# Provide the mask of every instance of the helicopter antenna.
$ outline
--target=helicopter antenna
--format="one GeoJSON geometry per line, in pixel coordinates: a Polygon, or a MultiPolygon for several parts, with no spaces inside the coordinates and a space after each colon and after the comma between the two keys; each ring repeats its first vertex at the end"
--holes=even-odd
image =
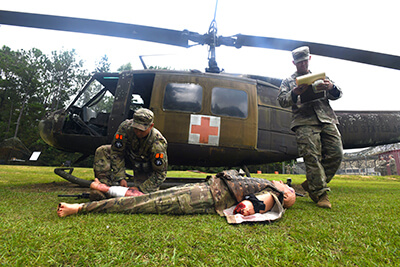
{"type": "MultiPolygon", "coordinates": [[[[172,55],[174,54],[153,54],[149,55],[139,55],[139,58],[141,62],[144,69],[148,69],[147,65],[145,63],[143,58],[145,57],[158,56],[156,57],[161,56],[165,56],[172,55]]],[[[149,67],[152,68],[152,66],[149,67]]]]}
{"type": "Polygon", "coordinates": [[[214,17],[210,25],[208,33],[208,38],[210,38],[209,46],[208,61],[208,68],[206,68],[206,72],[215,73],[220,73],[221,71],[218,66],[216,60],[215,48],[217,47],[217,30],[216,15],[218,3],[218,0],[216,0],[216,4],[215,8],[214,17]]]}
{"type": "Polygon", "coordinates": [[[214,19],[213,20],[217,19],[216,18],[217,8],[218,4],[218,0],[216,0],[216,3],[214,15],[214,19]]]}
{"type": "Polygon", "coordinates": [[[145,70],[146,68],[147,70],[147,67],[143,59],[143,55],[140,55],[139,58],[145,70]]]}

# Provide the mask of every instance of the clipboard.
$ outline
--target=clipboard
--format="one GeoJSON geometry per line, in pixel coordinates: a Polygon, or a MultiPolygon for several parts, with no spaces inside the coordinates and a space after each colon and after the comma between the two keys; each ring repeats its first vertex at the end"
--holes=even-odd
{"type": "Polygon", "coordinates": [[[306,91],[303,92],[300,96],[301,103],[305,103],[313,101],[319,99],[324,98],[326,95],[326,91],[315,92],[312,87],[312,85],[309,85],[306,91]]]}
{"type": "Polygon", "coordinates": [[[304,84],[308,84],[308,86],[307,90],[300,95],[301,103],[305,103],[319,99],[324,98],[326,95],[326,91],[319,91],[314,90],[312,84],[316,81],[318,80],[322,80],[326,78],[325,72],[321,72],[323,73],[311,74],[307,74],[296,78],[296,83],[297,85],[304,84]]]}
{"type": "Polygon", "coordinates": [[[325,72],[321,72],[323,73],[312,74],[312,73],[297,77],[296,79],[296,83],[297,85],[304,84],[312,85],[315,81],[320,80],[324,80],[326,77],[325,72]]]}

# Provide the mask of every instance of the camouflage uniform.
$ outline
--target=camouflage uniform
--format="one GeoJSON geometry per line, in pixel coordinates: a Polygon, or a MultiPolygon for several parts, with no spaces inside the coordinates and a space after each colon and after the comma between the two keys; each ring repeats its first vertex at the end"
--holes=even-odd
{"type": "Polygon", "coordinates": [[[127,197],[113,198],[104,200],[85,203],[82,208],[82,212],[130,213],[165,214],[204,214],[215,213],[214,207],[214,203],[208,183],[198,183],[196,184],[190,184],[169,188],[165,190],[161,190],[135,197],[127,197]]]}
{"type": "MultiPolygon", "coordinates": [[[[282,198],[277,196],[283,196],[270,181],[264,179],[246,178],[238,176],[236,171],[227,171],[218,174],[205,182],[178,186],[163,190],[158,191],[135,197],[123,197],[103,200],[99,201],[84,203],[80,212],[84,213],[93,212],[122,213],[137,214],[135,213],[158,214],[174,214],[178,215],[189,214],[217,214],[224,216],[223,210],[232,206],[244,199],[244,196],[254,193],[266,191],[270,191],[275,194],[276,204],[282,208],[282,198]]],[[[279,218],[284,214],[282,213],[279,218]]]]}
{"type": "Polygon", "coordinates": [[[299,154],[304,160],[306,167],[306,175],[309,187],[315,196],[320,196],[325,192],[331,190],[326,186],[331,180],[340,166],[343,155],[341,136],[337,128],[338,120],[328,101],[339,99],[342,95],[342,91],[335,84],[333,89],[327,92],[326,97],[305,103],[301,103],[300,97],[294,94],[293,90],[296,86],[296,78],[301,76],[296,72],[288,78],[282,81],[278,97],[278,101],[282,107],[292,107],[292,116],[291,129],[295,131],[299,154]]]}
{"type": "Polygon", "coordinates": [[[396,160],[392,157],[390,157],[389,162],[390,169],[391,171],[391,175],[398,175],[397,170],[396,160]]]}
{"type": "Polygon", "coordinates": [[[377,163],[378,167],[378,171],[380,172],[381,176],[386,176],[387,174],[387,161],[385,159],[381,158],[382,159],[379,159],[377,163]]]}
{"type": "Polygon", "coordinates": [[[98,148],[95,155],[94,162],[94,169],[95,175],[100,181],[109,185],[119,183],[122,179],[126,179],[126,167],[134,169],[134,185],[138,187],[141,192],[146,193],[157,191],[166,178],[168,164],[167,149],[167,141],[157,129],[152,128],[149,134],[144,138],[138,138],[134,132],[135,127],[135,114],[133,119],[127,120],[121,123],[115,135],[111,145],[105,145],[98,148]]]}

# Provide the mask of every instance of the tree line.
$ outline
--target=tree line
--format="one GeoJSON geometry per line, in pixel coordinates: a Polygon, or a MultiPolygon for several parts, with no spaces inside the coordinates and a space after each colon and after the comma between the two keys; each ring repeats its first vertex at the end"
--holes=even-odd
{"type": "Polygon", "coordinates": [[[47,55],[35,47],[29,50],[13,50],[9,47],[3,46],[0,51],[0,141],[10,138],[18,138],[31,151],[42,151],[40,158],[40,164],[44,165],[57,166],[68,160],[73,160],[80,156],[69,153],[64,153],[49,146],[40,138],[38,127],[39,121],[48,113],[65,107],[71,99],[94,72],[107,72],[111,68],[106,55],[96,64],[95,70],[91,72],[83,68],[83,61],[78,59],[75,50],[63,51],[54,51],[47,55]]]}

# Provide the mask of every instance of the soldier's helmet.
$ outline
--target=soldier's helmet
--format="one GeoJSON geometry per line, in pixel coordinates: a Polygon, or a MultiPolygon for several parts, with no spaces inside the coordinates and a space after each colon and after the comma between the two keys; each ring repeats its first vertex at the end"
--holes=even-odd
{"type": "Polygon", "coordinates": [[[152,111],[148,109],[144,108],[139,108],[141,109],[136,110],[133,116],[133,127],[143,131],[147,130],[153,122],[154,118],[154,115],[152,111]]]}
{"type": "Polygon", "coordinates": [[[283,181],[272,181],[278,190],[283,191],[284,193],[283,207],[287,208],[292,207],[296,200],[296,197],[295,190],[282,182],[283,181]]]}
{"type": "Polygon", "coordinates": [[[295,64],[297,64],[299,62],[306,60],[310,59],[309,58],[310,51],[308,46],[301,46],[303,47],[296,48],[296,49],[292,51],[292,56],[295,64]]]}

